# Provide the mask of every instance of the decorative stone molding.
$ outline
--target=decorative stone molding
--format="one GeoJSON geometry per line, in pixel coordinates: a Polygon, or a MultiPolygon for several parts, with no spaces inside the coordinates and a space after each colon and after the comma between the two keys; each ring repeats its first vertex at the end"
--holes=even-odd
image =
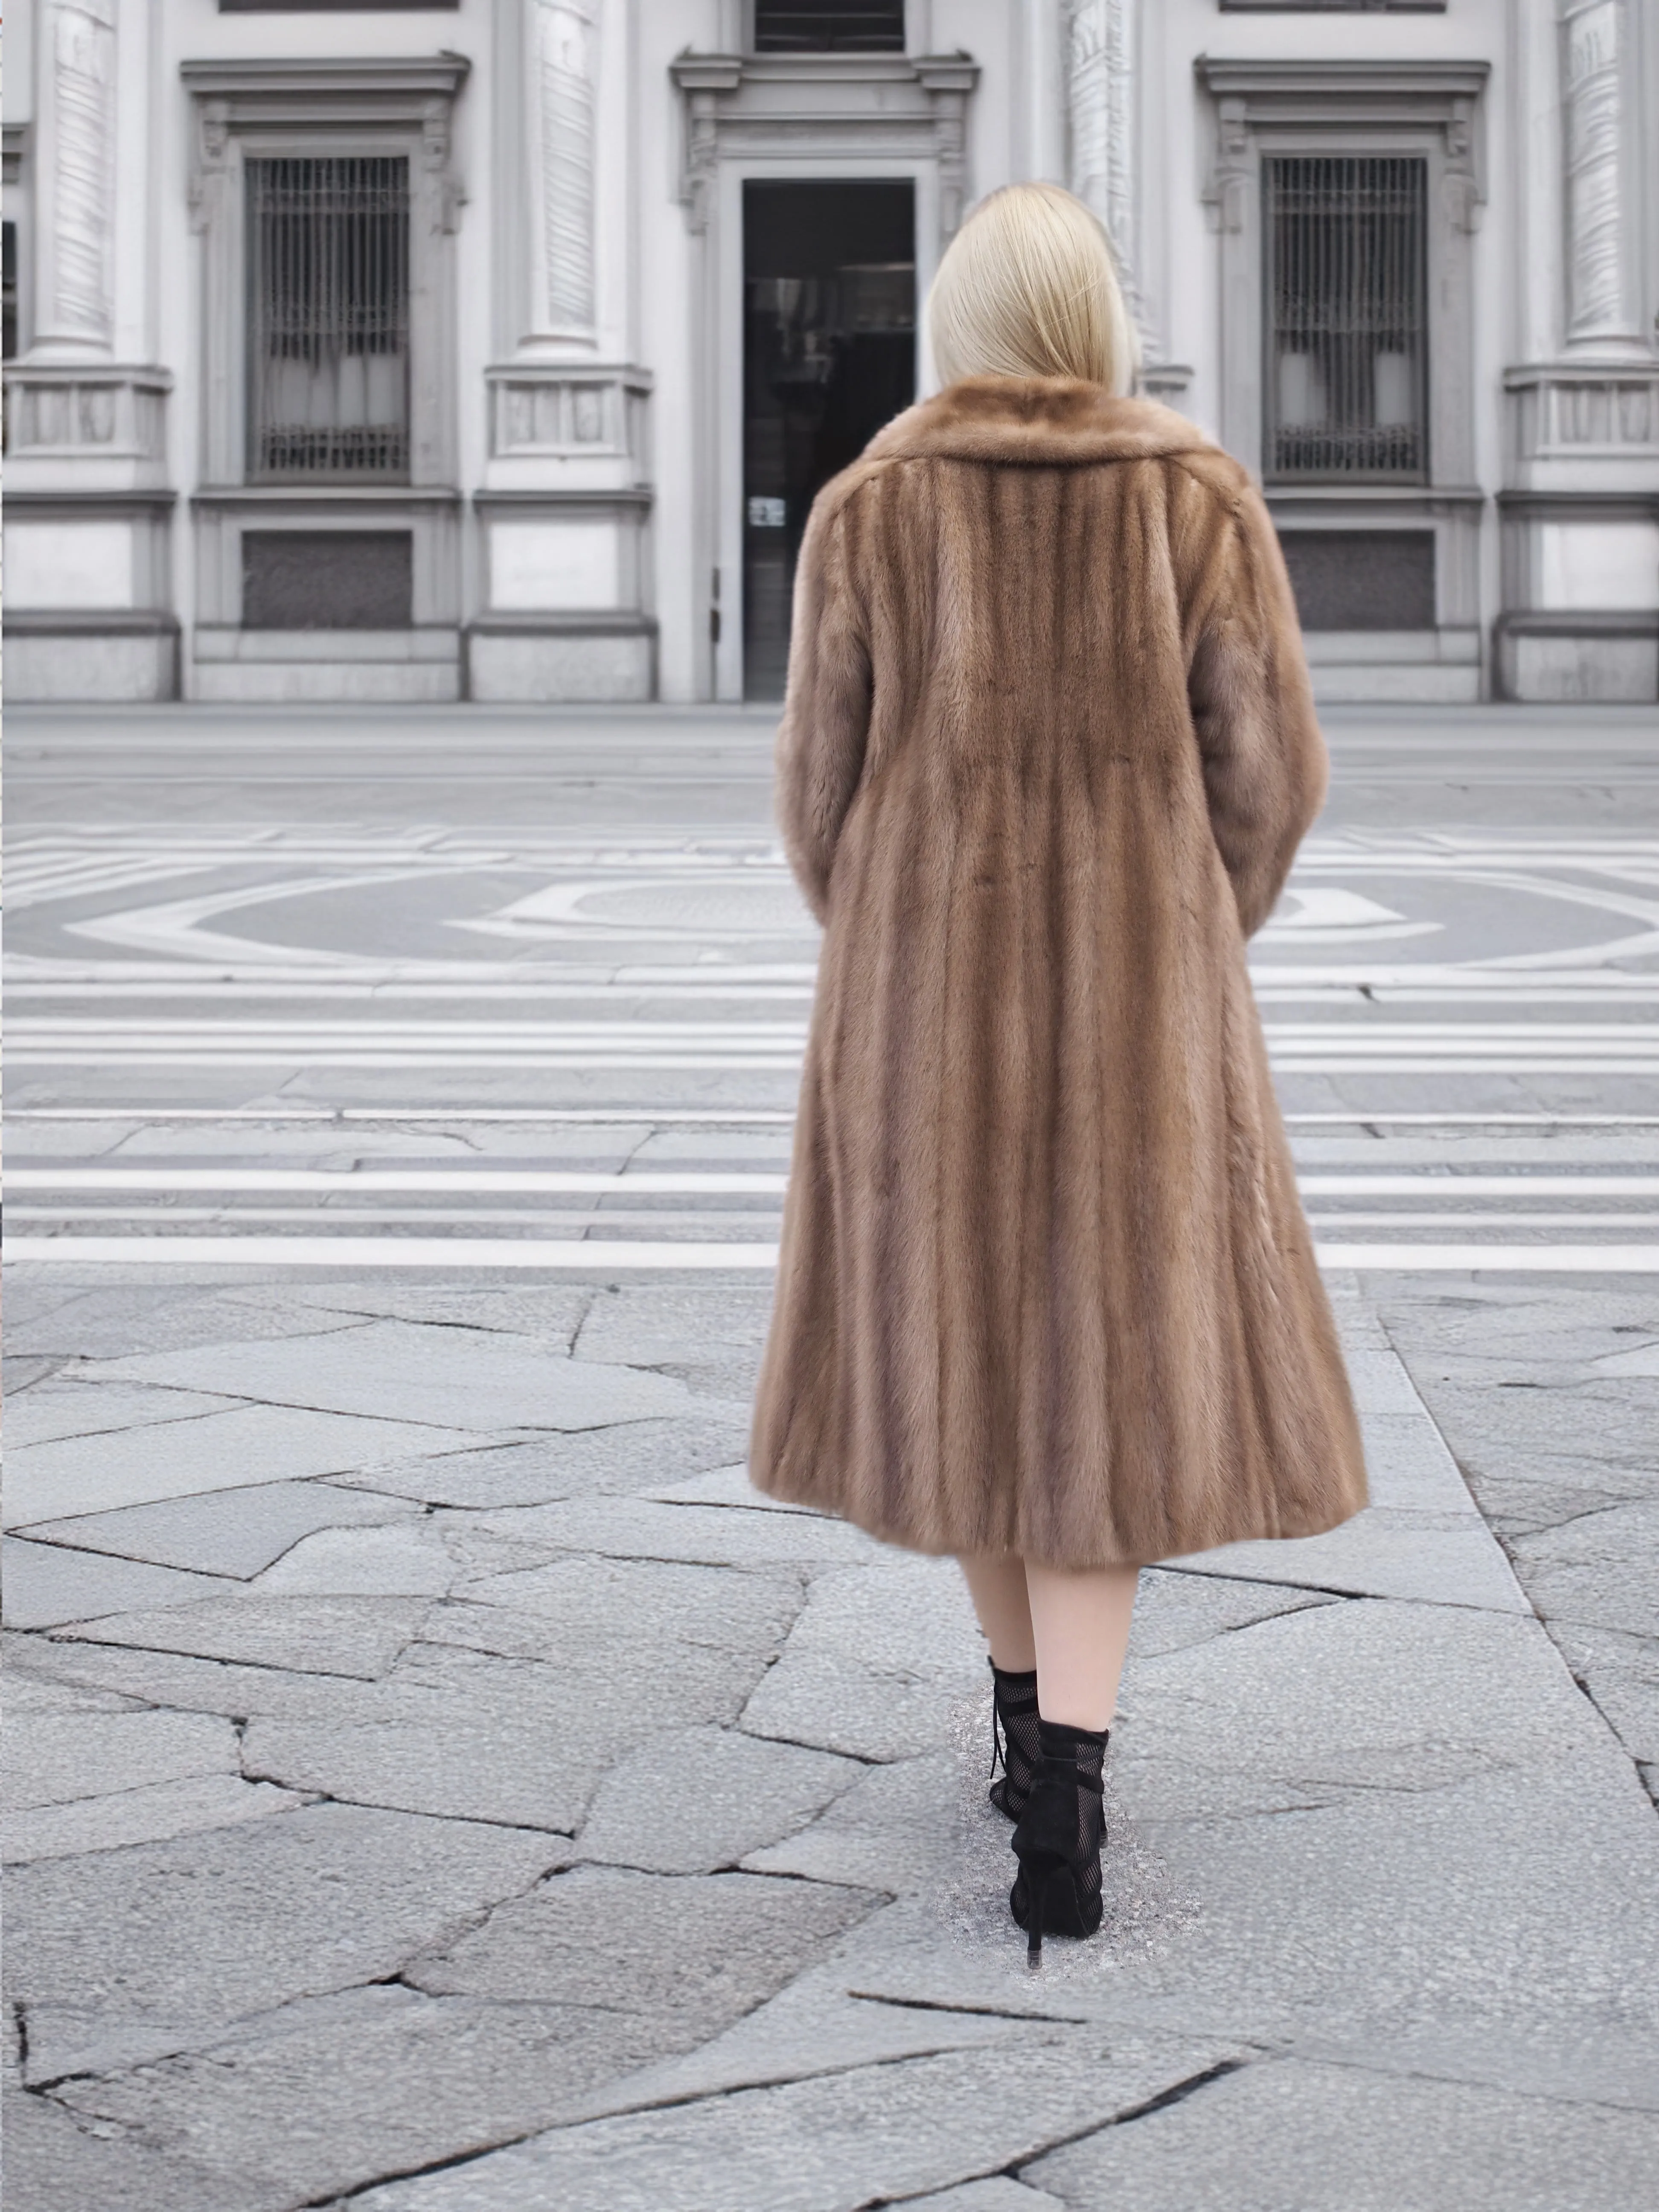
{"type": "Polygon", "coordinates": [[[806,152],[832,159],[864,153],[931,160],[936,169],[940,240],[948,240],[960,224],[969,195],[966,154],[966,106],[980,75],[979,64],[967,55],[825,54],[752,56],[694,53],[688,51],[669,65],[683,101],[684,133],[679,197],[694,234],[708,230],[718,164],[726,155],[798,156],[806,152]]]}
{"type": "Polygon", "coordinates": [[[163,458],[166,397],[173,380],[160,369],[24,363],[7,369],[6,448],[14,469],[33,459],[90,459],[161,463],[163,458]]]}
{"type": "Polygon", "coordinates": [[[643,477],[646,409],[652,382],[648,371],[595,364],[592,368],[527,362],[498,366],[485,372],[490,397],[491,456],[515,459],[548,459],[623,463],[635,478],[643,477]]]}
{"type": "Polygon", "coordinates": [[[270,133],[356,126],[397,130],[416,136],[418,159],[411,163],[411,216],[432,232],[453,233],[465,195],[452,167],[452,106],[469,73],[470,62],[459,53],[430,57],[295,59],[265,57],[182,62],[179,75],[197,101],[197,130],[188,194],[197,228],[206,228],[234,166],[233,140],[251,129],[270,133]]]}
{"type": "Polygon", "coordinates": [[[1480,100],[1491,71],[1487,61],[1402,61],[1334,58],[1316,60],[1203,56],[1195,64],[1200,81],[1218,102],[1218,138],[1204,197],[1213,229],[1225,233],[1243,228],[1247,198],[1254,187],[1256,157],[1253,143],[1265,131],[1340,133],[1405,130],[1434,133],[1440,142],[1440,196],[1446,217],[1461,231],[1474,231],[1486,198],[1483,161],[1475,128],[1480,100]]]}
{"type": "Polygon", "coordinates": [[[1620,483],[1632,484],[1630,463],[1645,463],[1659,485],[1659,362],[1648,368],[1631,361],[1598,362],[1581,360],[1566,363],[1516,367],[1504,373],[1510,415],[1512,459],[1517,464],[1568,462],[1581,474],[1584,463],[1615,465],[1620,483]]]}
{"type": "Polygon", "coordinates": [[[528,93],[532,103],[540,217],[539,292],[535,319],[538,335],[591,337],[595,324],[595,198],[594,171],[598,58],[597,0],[530,0],[528,93]]]}
{"type": "Polygon", "coordinates": [[[1147,318],[1139,277],[1137,172],[1136,81],[1137,0],[1064,0],[1065,63],[1069,132],[1068,182],[1072,190],[1101,218],[1111,240],[1130,313],[1144,334],[1147,318]]]}
{"type": "Polygon", "coordinates": [[[1632,266],[1634,196],[1628,173],[1628,85],[1636,61],[1631,49],[1626,0],[1559,0],[1565,179],[1567,334],[1569,346],[1641,342],[1632,266]]]}

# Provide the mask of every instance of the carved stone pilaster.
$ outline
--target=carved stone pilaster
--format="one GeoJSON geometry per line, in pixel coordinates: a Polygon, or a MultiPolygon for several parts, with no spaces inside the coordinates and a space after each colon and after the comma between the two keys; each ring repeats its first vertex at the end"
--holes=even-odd
{"type": "Polygon", "coordinates": [[[1100,217],[1111,239],[1128,307],[1138,325],[1146,326],[1145,305],[1140,289],[1136,178],[1135,87],[1137,14],[1136,0],[1064,0],[1065,55],[1069,138],[1069,186],[1100,217]]]}
{"type": "Polygon", "coordinates": [[[532,143],[537,148],[539,216],[536,316],[538,335],[591,337],[595,327],[595,143],[599,40],[596,0],[530,0],[527,96],[532,103],[532,143]]]}
{"type": "Polygon", "coordinates": [[[1560,27],[1566,218],[1567,332],[1569,344],[1596,346],[1639,338],[1632,264],[1633,209],[1626,187],[1629,85],[1632,63],[1626,0],[1558,0],[1560,27]]]}
{"type": "Polygon", "coordinates": [[[117,64],[116,0],[50,0],[43,28],[41,216],[46,229],[38,341],[107,351],[113,337],[113,261],[117,64]]]}

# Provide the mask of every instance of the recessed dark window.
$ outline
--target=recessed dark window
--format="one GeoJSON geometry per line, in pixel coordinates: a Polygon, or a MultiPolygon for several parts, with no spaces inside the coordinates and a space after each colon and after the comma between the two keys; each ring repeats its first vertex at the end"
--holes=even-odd
{"type": "Polygon", "coordinates": [[[904,0],[756,0],[754,37],[757,54],[846,51],[902,52],[905,50],[904,0]]]}
{"type": "Polygon", "coordinates": [[[1425,479],[1427,467],[1426,164],[1421,158],[1317,156],[1269,157],[1263,173],[1267,337],[1264,472],[1273,478],[1425,479]]]}
{"type": "Polygon", "coordinates": [[[409,463],[409,198],[407,160],[401,157],[249,158],[246,171],[249,310],[249,473],[254,480],[349,477],[406,477],[409,463]]]}
{"type": "Polygon", "coordinates": [[[17,224],[9,221],[0,226],[0,357],[12,359],[18,350],[18,292],[17,224]]]}
{"type": "Polygon", "coordinates": [[[1426,531],[1326,531],[1297,529],[1283,531],[1280,538],[1303,629],[1309,631],[1425,630],[1436,627],[1435,533],[1426,531]]]}
{"type": "Polygon", "coordinates": [[[409,532],[247,532],[243,534],[243,628],[252,629],[407,629],[412,620],[412,537],[409,532]]]}

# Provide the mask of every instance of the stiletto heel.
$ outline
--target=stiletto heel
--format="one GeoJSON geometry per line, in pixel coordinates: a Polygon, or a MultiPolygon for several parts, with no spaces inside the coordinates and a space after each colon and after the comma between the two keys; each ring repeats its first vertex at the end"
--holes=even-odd
{"type": "Polygon", "coordinates": [[[1027,1806],[1011,1841],[1020,1870],[1010,1893],[1011,1914],[1028,1936],[1028,1965],[1040,1966],[1044,1932],[1085,1938],[1097,1932],[1103,1915],[1100,1853],[1104,1838],[1102,1770],[1108,1733],[1079,1730],[1040,1722],[1042,1761],[1027,1806]]]}

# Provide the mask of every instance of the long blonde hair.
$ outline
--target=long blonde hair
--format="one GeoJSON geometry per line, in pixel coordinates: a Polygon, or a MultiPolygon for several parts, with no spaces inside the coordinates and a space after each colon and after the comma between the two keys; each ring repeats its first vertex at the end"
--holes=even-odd
{"type": "Polygon", "coordinates": [[[945,385],[973,374],[1074,377],[1120,394],[1130,391],[1139,364],[1139,338],[1123,298],[1110,243],[1103,224],[1081,200],[1055,184],[1030,182],[1009,185],[990,194],[974,210],[942,258],[927,302],[928,331],[936,369],[945,385]]]}

